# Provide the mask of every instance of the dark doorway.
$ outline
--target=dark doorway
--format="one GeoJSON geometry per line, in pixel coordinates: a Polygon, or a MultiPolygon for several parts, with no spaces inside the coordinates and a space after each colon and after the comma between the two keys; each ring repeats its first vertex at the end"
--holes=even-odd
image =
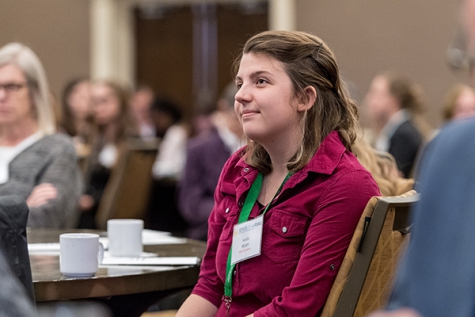
{"type": "Polygon", "coordinates": [[[214,4],[210,3],[187,5],[162,5],[156,4],[144,6],[138,6],[135,11],[136,61],[136,82],[150,85],[156,92],[169,98],[179,103],[183,110],[186,119],[190,119],[194,112],[199,94],[206,93],[215,98],[232,79],[231,72],[232,63],[247,39],[254,34],[267,29],[268,21],[268,6],[266,1],[257,1],[232,4],[214,4]]]}

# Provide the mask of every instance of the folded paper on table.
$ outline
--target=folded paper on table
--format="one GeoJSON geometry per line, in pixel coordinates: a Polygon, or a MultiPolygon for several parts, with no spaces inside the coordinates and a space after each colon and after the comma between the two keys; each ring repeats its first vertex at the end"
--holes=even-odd
{"type": "MultiPolygon", "coordinates": [[[[28,246],[28,250],[30,254],[45,254],[43,255],[50,254],[59,254],[60,248],[60,243],[29,243],[28,246]]],[[[104,248],[104,249],[108,249],[108,239],[106,238],[102,238],[102,237],[98,240],[103,244],[104,248]]]]}
{"type": "MultiPolygon", "coordinates": [[[[141,252],[139,257],[141,258],[144,257],[157,257],[158,255],[157,253],[145,252],[141,252]]],[[[106,251],[104,253],[104,258],[120,258],[118,257],[114,257],[110,255],[110,252],[106,251]]],[[[127,258],[126,256],[125,258],[127,258]]],[[[130,258],[129,256],[128,258],[130,258]]]]}
{"type": "Polygon", "coordinates": [[[143,245],[147,245],[168,244],[182,244],[186,243],[186,239],[184,238],[179,238],[171,236],[170,233],[161,231],[157,231],[145,229],[142,232],[142,241],[143,245]]]}
{"type": "Polygon", "coordinates": [[[171,236],[171,232],[165,231],[161,231],[148,229],[144,229],[142,230],[143,236],[148,235],[160,235],[171,236]]]}
{"type": "Polygon", "coordinates": [[[58,243],[35,243],[33,244],[28,244],[28,249],[29,253],[38,252],[59,252],[60,250],[60,244],[58,243]]]}
{"type": "Polygon", "coordinates": [[[134,258],[124,257],[109,257],[103,259],[102,266],[113,265],[135,265],[142,266],[165,265],[169,266],[180,265],[198,265],[201,260],[197,257],[138,257],[134,258]]]}
{"type": "MultiPolygon", "coordinates": [[[[186,243],[186,239],[171,236],[171,233],[162,231],[157,231],[146,229],[142,230],[142,241],[143,245],[178,244],[182,244],[186,243]]],[[[30,254],[36,253],[47,254],[52,254],[59,253],[60,247],[59,243],[31,243],[27,245],[30,254]]],[[[108,249],[109,240],[105,237],[100,237],[99,241],[101,242],[106,250],[108,249]]]]}

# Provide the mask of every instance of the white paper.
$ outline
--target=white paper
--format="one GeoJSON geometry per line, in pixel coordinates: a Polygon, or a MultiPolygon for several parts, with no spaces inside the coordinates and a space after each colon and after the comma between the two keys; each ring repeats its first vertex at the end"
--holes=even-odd
{"type": "MultiPolygon", "coordinates": [[[[60,250],[60,243],[30,243],[29,242],[28,247],[29,254],[44,254],[44,255],[48,254],[55,255],[59,254],[60,250]]],[[[105,250],[109,249],[108,248],[108,239],[103,237],[99,237],[99,242],[103,244],[105,250]]]]}
{"type": "Polygon", "coordinates": [[[59,252],[60,250],[60,244],[58,243],[36,243],[34,244],[28,244],[28,249],[29,253],[48,252],[55,252],[55,251],[59,252]]]}
{"type": "MultiPolygon", "coordinates": [[[[182,244],[186,243],[186,238],[173,237],[170,232],[149,230],[150,229],[144,229],[142,232],[142,241],[143,245],[150,245],[173,244],[182,244]]],[[[44,254],[55,254],[59,253],[60,247],[59,241],[58,243],[28,243],[28,249],[30,254],[35,254],[39,253],[44,254]]],[[[105,250],[108,250],[109,241],[107,237],[100,237],[99,240],[103,245],[105,250]]]]}
{"type": "Polygon", "coordinates": [[[170,266],[173,265],[198,265],[200,262],[200,258],[196,257],[134,257],[109,257],[103,259],[102,266],[113,265],[118,265],[141,266],[166,265],[170,266]]]}
{"type": "Polygon", "coordinates": [[[172,244],[182,244],[186,243],[186,238],[182,238],[174,237],[168,232],[148,230],[149,229],[144,229],[142,232],[142,241],[143,245],[149,245],[172,244]]]}

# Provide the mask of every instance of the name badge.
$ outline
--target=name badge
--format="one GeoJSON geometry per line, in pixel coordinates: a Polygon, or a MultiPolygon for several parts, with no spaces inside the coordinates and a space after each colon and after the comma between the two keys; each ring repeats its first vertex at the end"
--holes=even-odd
{"type": "Polygon", "coordinates": [[[261,246],[263,226],[263,215],[262,215],[254,219],[234,226],[233,234],[232,247],[231,264],[235,264],[243,261],[253,257],[259,256],[261,253],[261,246]]]}

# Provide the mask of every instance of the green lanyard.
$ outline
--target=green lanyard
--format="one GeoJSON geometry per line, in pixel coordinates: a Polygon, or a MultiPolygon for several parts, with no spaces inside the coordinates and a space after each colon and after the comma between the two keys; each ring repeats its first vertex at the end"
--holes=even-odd
{"type": "MultiPolygon", "coordinates": [[[[257,200],[260,191],[262,187],[263,179],[263,175],[260,171],[256,179],[253,183],[245,200],[243,207],[239,216],[238,225],[248,220],[252,209],[257,200]]],[[[231,264],[232,250],[232,244],[231,246],[227,260],[226,271],[226,276],[224,288],[224,301],[225,301],[227,310],[229,310],[230,305],[232,296],[232,278],[234,269],[236,264],[231,264]]],[[[288,173],[284,180],[277,191],[270,203],[266,207],[262,215],[266,213],[268,209],[271,204],[280,193],[284,185],[291,176],[293,174],[288,173]]]]}

